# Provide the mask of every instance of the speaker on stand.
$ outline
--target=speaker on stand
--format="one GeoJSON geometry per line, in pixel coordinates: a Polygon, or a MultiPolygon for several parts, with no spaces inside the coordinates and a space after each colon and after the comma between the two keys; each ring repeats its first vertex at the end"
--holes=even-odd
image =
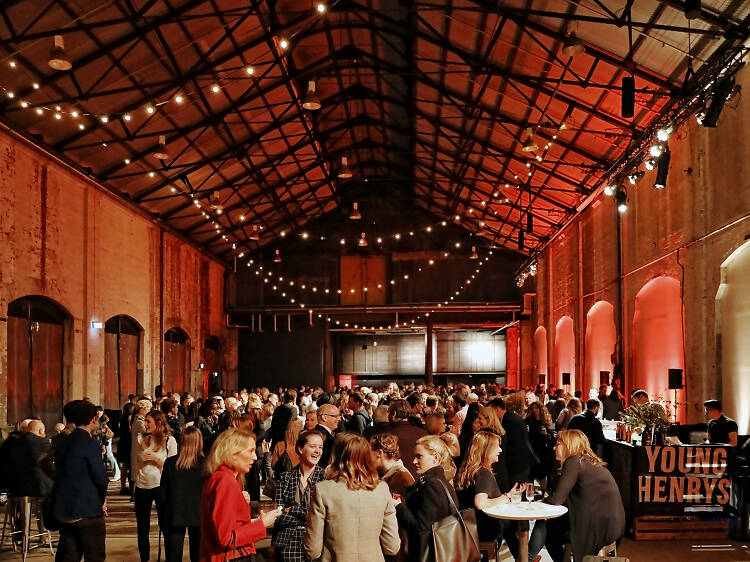
{"type": "Polygon", "coordinates": [[[601,371],[599,372],[600,380],[600,386],[603,385],[609,386],[610,384],[610,372],[608,371],[601,371]]]}
{"type": "Polygon", "coordinates": [[[678,410],[677,399],[677,391],[683,389],[683,370],[678,368],[670,368],[668,371],[668,388],[674,391],[674,400],[673,404],[674,410],[674,417],[676,423],[677,421],[677,414],[678,410]]]}

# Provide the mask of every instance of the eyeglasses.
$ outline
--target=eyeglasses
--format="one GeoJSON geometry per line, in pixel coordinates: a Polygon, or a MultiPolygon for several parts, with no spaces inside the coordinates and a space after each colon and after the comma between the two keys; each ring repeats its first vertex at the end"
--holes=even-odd
{"type": "Polygon", "coordinates": [[[333,417],[337,419],[341,419],[341,414],[334,415],[332,414],[320,414],[320,417],[333,417]]]}

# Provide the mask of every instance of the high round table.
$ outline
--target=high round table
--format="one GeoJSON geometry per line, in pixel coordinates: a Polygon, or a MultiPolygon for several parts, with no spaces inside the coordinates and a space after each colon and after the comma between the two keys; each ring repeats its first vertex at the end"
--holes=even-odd
{"type": "MultiPolygon", "coordinates": [[[[566,506],[548,504],[538,501],[534,502],[521,502],[500,504],[483,510],[487,515],[495,518],[507,520],[520,521],[545,520],[559,517],[565,514],[568,510],[566,506]]],[[[526,562],[528,559],[529,526],[520,525],[518,529],[519,549],[518,560],[522,562],[526,562]]]]}

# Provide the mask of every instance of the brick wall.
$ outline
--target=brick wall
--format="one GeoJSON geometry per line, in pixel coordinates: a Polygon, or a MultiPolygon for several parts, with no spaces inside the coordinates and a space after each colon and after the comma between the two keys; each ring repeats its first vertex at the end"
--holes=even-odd
{"type": "MultiPolygon", "coordinates": [[[[104,322],[112,316],[120,314],[131,316],[143,327],[142,365],[144,388],[152,391],[160,377],[161,334],[173,326],[182,327],[191,338],[191,380],[200,381],[203,343],[207,335],[215,335],[222,341],[225,357],[225,385],[236,386],[236,334],[225,327],[223,299],[224,285],[224,267],[176,237],[75,173],[15,136],[0,131],[0,317],[6,317],[10,301],[29,295],[42,295],[54,300],[70,314],[72,321],[67,328],[64,379],[64,399],[89,396],[96,401],[100,395],[100,380],[104,366],[104,329],[91,329],[91,320],[104,322]]],[[[0,322],[0,424],[6,423],[7,387],[7,322],[0,322]]]]}
{"type": "MultiPolygon", "coordinates": [[[[716,299],[719,288],[722,263],[750,237],[750,98],[741,96],[726,105],[716,129],[701,128],[693,118],[672,134],[669,143],[672,155],[667,188],[659,191],[652,187],[656,171],[648,172],[635,187],[629,187],[629,208],[621,221],[622,251],[622,274],[618,276],[617,213],[612,199],[603,195],[585,210],[544,252],[540,259],[535,288],[525,288],[537,292],[534,318],[526,330],[532,332],[540,325],[547,329],[549,370],[554,368],[555,325],[563,315],[570,315],[575,321],[577,384],[585,370],[585,323],[587,311],[599,300],[606,300],[614,306],[617,331],[623,346],[625,379],[630,391],[634,373],[635,348],[633,322],[636,295],[646,283],[658,276],[670,276],[681,282],[683,311],[686,393],[682,416],[689,421],[703,420],[702,400],[722,395],[721,359],[717,336],[721,329],[716,323],[716,299]]],[[[743,70],[736,77],[744,92],[750,91],[750,72],[743,70]]],[[[750,292],[750,279],[734,280],[750,292]]],[[[529,356],[533,351],[533,342],[525,340],[529,356]]],[[[736,375],[723,373],[725,379],[736,375]]]]}

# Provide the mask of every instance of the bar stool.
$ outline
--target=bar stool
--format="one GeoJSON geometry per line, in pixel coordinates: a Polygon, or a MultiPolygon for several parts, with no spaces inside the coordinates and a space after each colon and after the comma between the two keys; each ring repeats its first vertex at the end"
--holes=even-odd
{"type": "Polygon", "coordinates": [[[0,538],[0,550],[2,550],[7,536],[14,552],[21,552],[23,561],[25,561],[29,550],[44,546],[48,546],[52,555],[55,555],[51,532],[45,528],[42,519],[42,508],[43,498],[33,498],[24,496],[22,497],[9,498],[5,511],[2,534],[0,538]],[[35,520],[36,524],[36,532],[32,534],[32,524],[35,520]],[[36,544],[30,544],[36,538],[36,544]]]}
{"type": "Polygon", "coordinates": [[[493,541],[479,542],[479,550],[481,554],[487,554],[487,562],[498,562],[498,544],[497,540],[491,540],[493,541]]]}

